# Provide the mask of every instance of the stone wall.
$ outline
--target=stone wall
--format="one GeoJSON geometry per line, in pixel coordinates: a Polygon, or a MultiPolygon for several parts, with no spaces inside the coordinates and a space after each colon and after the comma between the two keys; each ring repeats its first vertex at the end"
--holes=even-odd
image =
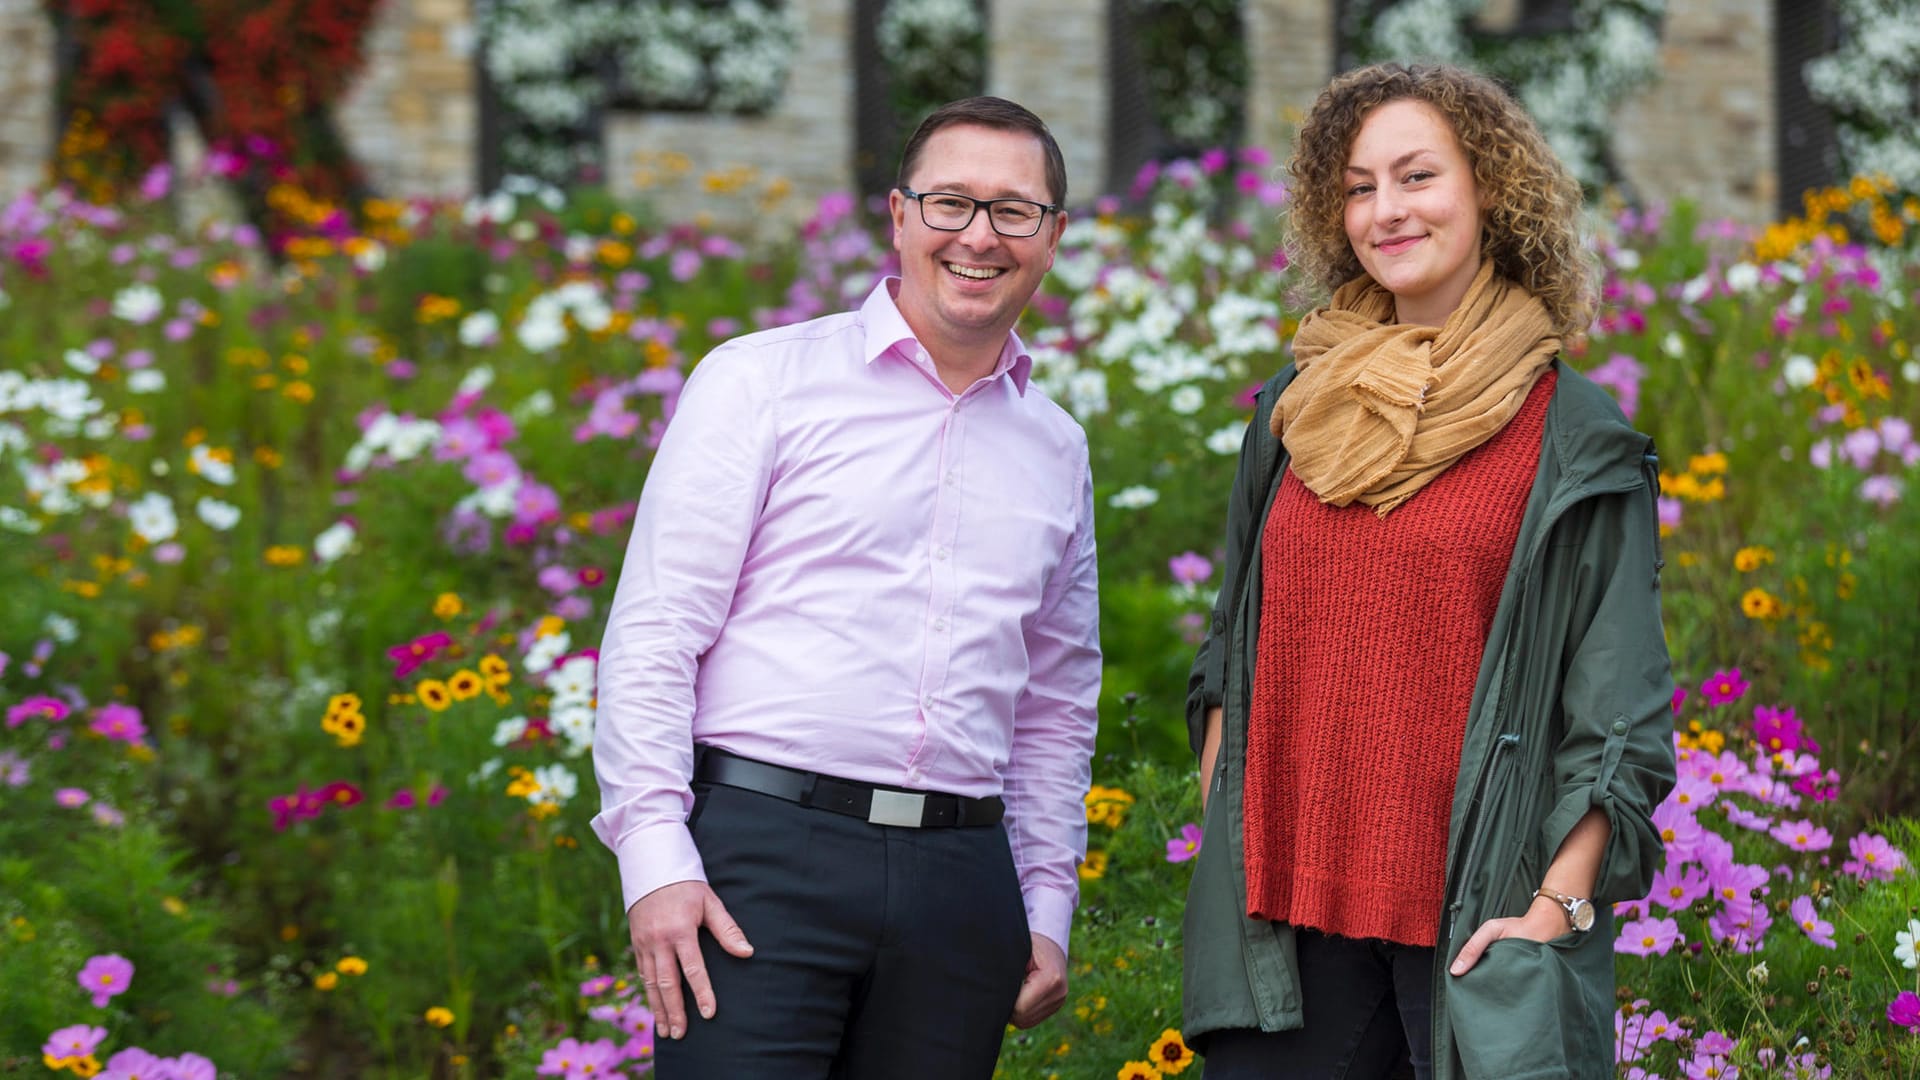
{"type": "Polygon", "coordinates": [[[667,220],[705,219],[737,225],[756,221],[762,229],[782,228],[809,215],[821,195],[852,189],[855,128],[855,63],[873,63],[876,59],[852,57],[852,0],[789,0],[802,21],[801,39],[785,95],[773,109],[761,116],[704,115],[677,113],[614,113],[607,118],[605,156],[609,189],[619,196],[644,195],[667,220]]]}
{"type": "Polygon", "coordinates": [[[1326,0],[1243,0],[1243,16],[1250,74],[1246,118],[1248,143],[1270,149],[1279,161],[1285,159],[1295,128],[1333,73],[1335,44],[1334,5],[1326,0]]]}
{"type": "Polygon", "coordinates": [[[1070,202],[1084,203],[1108,186],[1110,103],[1108,71],[1108,0],[1054,0],[1043,4],[1003,0],[989,3],[987,92],[1023,104],[1044,120],[1060,145],[1067,169],[1070,202]]]}
{"type": "Polygon", "coordinates": [[[474,54],[477,36],[471,0],[388,0],[379,7],[367,40],[364,67],[336,114],[344,138],[378,192],[404,196],[469,194],[476,187],[479,137],[478,79],[474,54]]]}
{"type": "Polygon", "coordinates": [[[1669,201],[1685,198],[1697,201],[1704,216],[1762,223],[1770,217],[1779,193],[1775,156],[1775,113],[1771,5],[1747,0],[1669,0],[1662,36],[1660,80],[1619,112],[1615,126],[1614,155],[1636,196],[1669,201]]]}
{"type": "Polygon", "coordinates": [[[55,138],[55,110],[54,33],[39,0],[0,0],[0,79],[0,146],[0,200],[42,182],[53,153],[55,138]]]}

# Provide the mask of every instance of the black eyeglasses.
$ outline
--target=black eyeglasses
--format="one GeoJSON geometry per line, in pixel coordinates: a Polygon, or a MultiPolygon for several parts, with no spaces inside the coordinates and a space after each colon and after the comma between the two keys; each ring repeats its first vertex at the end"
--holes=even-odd
{"type": "Polygon", "coordinates": [[[1000,235],[1012,238],[1030,237],[1037,234],[1047,214],[1058,210],[1058,206],[1014,198],[982,200],[958,193],[942,192],[920,193],[901,186],[901,195],[919,203],[923,223],[932,228],[944,231],[962,231],[968,227],[980,209],[986,208],[991,228],[1000,235]]]}

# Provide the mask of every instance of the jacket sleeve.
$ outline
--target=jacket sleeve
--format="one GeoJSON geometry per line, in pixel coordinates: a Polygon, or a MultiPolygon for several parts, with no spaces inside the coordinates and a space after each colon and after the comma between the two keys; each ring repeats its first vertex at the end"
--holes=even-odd
{"type": "Polygon", "coordinates": [[[1572,629],[1566,639],[1561,704],[1566,727],[1554,760],[1555,788],[1541,838],[1544,852],[1556,852],[1572,828],[1592,807],[1604,810],[1612,826],[1593,892],[1597,904],[1643,897],[1664,857],[1664,846],[1650,816],[1674,785],[1676,769],[1671,722],[1672,675],[1660,614],[1658,526],[1652,479],[1645,488],[1591,499],[1570,534],[1554,538],[1573,584],[1572,629]]]}
{"type": "Polygon", "coordinates": [[[1229,500],[1221,585],[1209,622],[1207,633],[1199,646],[1190,674],[1186,704],[1186,720],[1190,746],[1197,759],[1201,752],[1207,712],[1223,703],[1225,662],[1231,636],[1235,601],[1241,589],[1246,550],[1258,530],[1258,517],[1264,498],[1259,467],[1262,439],[1272,439],[1265,422],[1285,378],[1278,375],[1260,391],[1243,442],[1229,500]]]}

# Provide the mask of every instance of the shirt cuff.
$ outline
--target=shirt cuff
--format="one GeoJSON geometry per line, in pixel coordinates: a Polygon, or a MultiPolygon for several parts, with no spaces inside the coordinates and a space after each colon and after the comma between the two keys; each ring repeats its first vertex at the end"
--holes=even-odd
{"type": "Polygon", "coordinates": [[[643,897],[663,886],[683,881],[706,881],[703,862],[686,826],[678,821],[635,828],[621,840],[615,850],[621,877],[625,907],[629,911],[643,897]]]}
{"type": "Polygon", "coordinates": [[[1070,954],[1069,943],[1071,924],[1076,902],[1075,898],[1046,887],[1035,887],[1023,895],[1030,932],[1046,937],[1059,946],[1064,954],[1070,954]]]}

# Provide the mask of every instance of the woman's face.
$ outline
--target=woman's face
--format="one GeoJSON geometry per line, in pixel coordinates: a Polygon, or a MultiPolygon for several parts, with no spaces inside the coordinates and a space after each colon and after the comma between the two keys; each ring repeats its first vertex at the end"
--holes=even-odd
{"type": "Polygon", "coordinates": [[[1482,205],[1471,167],[1450,124],[1435,108],[1419,100],[1403,99],[1380,105],[1366,116],[1349,150],[1345,174],[1345,233],[1363,269],[1396,298],[1396,319],[1403,324],[1441,325],[1465,294],[1479,268],[1482,205]]]}

